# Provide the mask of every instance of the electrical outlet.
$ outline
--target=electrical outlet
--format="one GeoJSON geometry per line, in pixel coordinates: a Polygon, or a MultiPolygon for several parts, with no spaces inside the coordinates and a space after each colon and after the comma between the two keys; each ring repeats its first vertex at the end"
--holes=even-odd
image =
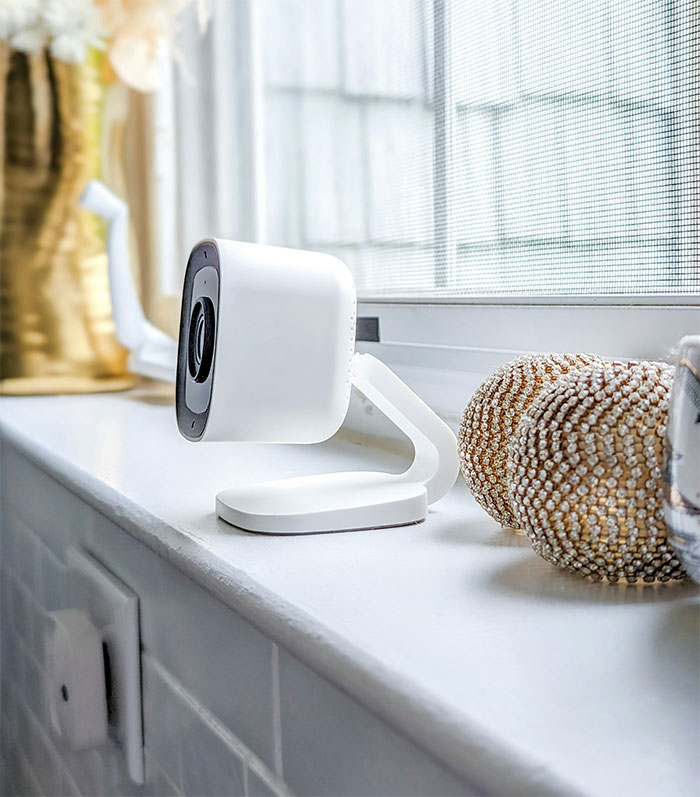
{"type": "Polygon", "coordinates": [[[102,564],[89,554],[72,547],[67,553],[67,562],[71,601],[71,608],[85,612],[102,635],[105,660],[108,730],[110,737],[123,752],[130,778],[139,785],[144,782],[142,715],[138,597],[102,564]]]}

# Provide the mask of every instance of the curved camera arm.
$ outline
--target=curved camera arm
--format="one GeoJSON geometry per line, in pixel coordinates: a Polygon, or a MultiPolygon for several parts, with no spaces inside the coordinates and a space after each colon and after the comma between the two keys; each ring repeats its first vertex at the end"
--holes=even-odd
{"type": "Polygon", "coordinates": [[[383,363],[371,355],[356,353],[353,360],[353,384],[402,431],[408,436],[414,447],[414,460],[410,467],[400,476],[404,481],[421,483],[425,486],[428,504],[432,504],[444,496],[453,487],[459,472],[459,462],[456,438],[449,426],[443,421],[392,371],[383,363]]]}
{"type": "Polygon", "coordinates": [[[459,470],[457,443],[454,433],[424,402],[383,363],[370,355],[355,353],[353,360],[353,383],[360,390],[410,438],[414,446],[414,461],[403,474],[364,471],[321,474],[239,486],[224,491],[217,496],[217,512],[221,518],[240,528],[268,534],[297,534],[378,528],[419,523],[425,519],[429,505],[443,497],[455,483],[459,470]]]}
{"type": "Polygon", "coordinates": [[[80,204],[88,210],[103,218],[108,224],[107,245],[110,292],[117,340],[130,351],[128,366],[132,372],[169,382],[175,382],[177,355],[177,342],[147,321],[138,296],[129,264],[128,247],[128,206],[100,181],[92,180],[87,185],[80,199],[80,204]]]}

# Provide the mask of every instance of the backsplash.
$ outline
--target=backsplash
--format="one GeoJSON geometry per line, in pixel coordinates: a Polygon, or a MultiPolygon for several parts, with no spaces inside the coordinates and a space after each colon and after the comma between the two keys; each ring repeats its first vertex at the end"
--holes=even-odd
{"type": "Polygon", "coordinates": [[[69,491],[5,442],[2,446],[1,622],[2,646],[0,750],[3,794],[161,795],[396,794],[470,794],[470,788],[433,758],[324,678],[320,677],[215,597],[69,491]],[[44,646],[47,612],[67,607],[66,551],[70,545],[85,548],[139,595],[146,783],[139,787],[129,780],[121,753],[113,745],[73,754],[49,729],[44,646]]]}
{"type": "MultiPolygon", "coordinates": [[[[141,558],[146,567],[160,566],[168,570],[170,584],[162,599],[179,588],[199,591],[195,585],[142,546],[125,538],[122,530],[92,512],[37,469],[27,483],[37,504],[62,496],[51,513],[52,522],[64,525],[55,539],[47,539],[52,530],[46,526],[32,527],[19,515],[18,496],[12,489],[3,490],[2,563],[2,794],[95,794],[286,794],[289,790],[274,769],[274,748],[271,712],[268,724],[261,716],[247,735],[269,761],[270,767],[183,685],[165,663],[160,650],[142,649],[146,785],[139,787],[129,780],[121,753],[111,744],[95,750],[73,753],[49,731],[44,646],[47,612],[67,606],[67,577],[61,549],[71,539],[63,510],[76,503],[67,516],[75,520],[74,541],[85,543],[91,538],[112,534],[117,542],[141,558]],[[266,723],[270,729],[270,744],[265,744],[266,723]]],[[[186,629],[171,626],[165,630],[171,635],[174,649],[187,647],[186,629]]],[[[268,658],[269,693],[271,689],[272,644],[263,652],[268,658]]],[[[142,604],[142,615],[149,618],[153,609],[148,599],[142,604]]],[[[196,650],[203,658],[218,659],[211,650],[196,650]]],[[[237,630],[257,635],[253,628],[228,628],[228,633],[237,630]]],[[[3,451],[11,460],[18,461],[5,447],[3,451]]],[[[247,641],[241,634],[237,641],[244,647],[247,641]]],[[[192,667],[193,676],[204,668],[192,667]]],[[[23,461],[22,469],[35,469],[23,461]]],[[[221,695],[222,706],[229,702],[221,695]]]]}

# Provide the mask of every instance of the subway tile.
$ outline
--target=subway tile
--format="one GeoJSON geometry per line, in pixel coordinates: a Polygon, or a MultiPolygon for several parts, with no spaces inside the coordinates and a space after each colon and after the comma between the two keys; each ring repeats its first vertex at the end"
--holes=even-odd
{"type": "Polygon", "coordinates": [[[43,592],[43,603],[46,610],[52,611],[68,608],[69,594],[67,568],[47,547],[41,550],[41,573],[43,592]]]}
{"type": "Polygon", "coordinates": [[[33,616],[30,596],[26,589],[20,581],[13,579],[12,594],[13,623],[20,637],[28,647],[31,647],[33,640],[33,616]]]}
{"type": "Polygon", "coordinates": [[[183,791],[189,795],[233,795],[241,797],[245,794],[244,784],[243,763],[239,751],[233,749],[223,737],[193,713],[189,712],[181,743],[181,758],[183,791]]]}
{"type": "Polygon", "coordinates": [[[147,794],[148,790],[147,785],[137,785],[130,778],[125,758],[122,751],[114,744],[110,742],[98,749],[101,760],[105,793],[117,797],[121,795],[129,795],[129,797],[136,797],[147,794]]]}
{"type": "Polygon", "coordinates": [[[87,541],[90,537],[90,520],[92,509],[59,483],[23,457],[16,457],[13,461],[13,467],[8,470],[6,490],[7,502],[11,514],[16,513],[39,537],[48,546],[60,557],[69,545],[87,541]]]}
{"type": "Polygon", "coordinates": [[[50,625],[50,620],[48,614],[37,601],[31,599],[32,625],[32,641],[31,652],[37,662],[43,666],[46,660],[46,645],[47,635],[50,625]]]}
{"type": "Polygon", "coordinates": [[[142,787],[143,794],[153,797],[158,794],[156,787],[156,779],[158,771],[158,765],[154,754],[151,753],[149,746],[144,743],[144,783],[142,787]]]}
{"type": "Polygon", "coordinates": [[[19,547],[21,543],[19,533],[16,513],[9,510],[7,506],[9,502],[6,489],[3,489],[3,522],[0,531],[0,539],[2,543],[0,550],[2,557],[2,562],[3,572],[8,573],[13,573],[17,567],[20,556],[19,547]]]}
{"type": "Polygon", "coordinates": [[[162,770],[158,769],[155,776],[155,782],[154,797],[179,797],[184,794],[162,770]]]}
{"type": "Polygon", "coordinates": [[[42,791],[46,795],[56,795],[62,790],[62,778],[61,765],[58,757],[44,730],[37,723],[33,723],[34,736],[31,764],[42,791]]]}
{"type": "Polygon", "coordinates": [[[69,757],[70,763],[70,772],[80,793],[84,795],[101,795],[105,794],[104,770],[103,763],[100,753],[95,749],[78,752],[69,757]]]}
{"type": "Polygon", "coordinates": [[[277,797],[287,792],[280,791],[273,786],[269,781],[253,769],[248,766],[247,777],[247,793],[248,797],[277,797]]]}
{"type": "Polygon", "coordinates": [[[285,652],[280,650],[280,689],[284,778],[295,793],[311,795],[452,795],[473,794],[467,786],[428,754],[420,750],[363,707],[285,652]]]}
{"type": "Polygon", "coordinates": [[[0,750],[6,751],[12,748],[16,741],[17,737],[17,723],[16,700],[15,688],[14,684],[9,677],[3,676],[2,681],[2,723],[0,732],[1,736],[0,741],[0,750]]]}
{"type": "Polygon", "coordinates": [[[33,595],[40,596],[41,592],[40,557],[38,546],[33,531],[14,514],[8,523],[14,527],[16,539],[16,560],[13,565],[15,573],[27,590],[33,595]]]}
{"type": "Polygon", "coordinates": [[[7,644],[7,669],[3,673],[3,679],[10,679],[14,685],[16,692],[16,697],[21,696],[23,692],[25,659],[20,638],[16,630],[12,628],[4,635],[4,644],[7,644]]]}
{"type": "MultiPolygon", "coordinates": [[[[145,781],[138,791],[145,797],[166,797],[172,795],[178,795],[182,794],[182,790],[177,786],[173,782],[163,771],[159,765],[154,754],[151,751],[147,745],[144,749],[144,766],[145,770],[144,777],[145,781]]],[[[130,792],[125,790],[125,794],[130,792]]]]}
{"type": "Polygon", "coordinates": [[[165,663],[175,679],[200,703],[219,719],[239,739],[271,767],[274,760],[274,744],[272,698],[272,643],[245,620],[216,600],[213,596],[105,518],[98,517],[94,525],[95,545],[102,560],[109,563],[109,569],[139,596],[140,606],[141,635],[146,651],[157,660],[165,663]]]}
{"type": "Polygon", "coordinates": [[[18,793],[24,797],[40,797],[42,793],[37,779],[33,771],[29,762],[22,753],[19,757],[19,776],[18,785],[19,783],[18,793]]]}
{"type": "Polygon", "coordinates": [[[48,710],[47,677],[37,664],[33,657],[25,652],[24,678],[22,683],[24,700],[36,719],[44,726],[48,727],[48,710]]]}
{"type": "MultiPolygon", "coordinates": [[[[144,797],[162,797],[162,795],[181,794],[182,792],[163,771],[159,766],[155,756],[146,745],[143,752],[144,762],[144,783],[138,789],[138,793],[144,797]]],[[[129,794],[129,790],[124,789],[124,794],[129,794]]]]}
{"type": "Polygon", "coordinates": [[[80,797],[80,792],[70,772],[64,767],[61,774],[61,793],[62,797],[80,797]]]}
{"type": "MultiPolygon", "coordinates": [[[[3,639],[13,621],[12,596],[12,577],[9,568],[5,567],[0,576],[0,634],[2,634],[3,639]]],[[[3,652],[3,667],[5,657],[3,652]]]]}
{"type": "Polygon", "coordinates": [[[19,758],[17,750],[6,748],[2,749],[2,761],[0,761],[0,787],[2,795],[17,795],[21,794],[19,787],[19,758]]]}
{"type": "Polygon", "coordinates": [[[183,730],[185,709],[180,699],[161,675],[158,668],[150,656],[144,655],[142,659],[142,676],[144,745],[160,769],[178,786],[183,783],[180,757],[180,749],[183,730]]]}
{"type": "Polygon", "coordinates": [[[30,712],[24,701],[24,696],[22,690],[17,690],[16,712],[17,734],[17,747],[21,750],[31,750],[32,740],[32,729],[30,712]]]}
{"type": "MultiPolygon", "coordinates": [[[[142,788],[130,782],[121,753],[111,743],[99,749],[73,753],[49,731],[45,690],[46,681],[37,634],[47,617],[31,593],[11,575],[2,593],[10,596],[12,627],[2,628],[3,643],[11,646],[3,656],[3,681],[16,682],[17,689],[3,688],[1,706],[3,735],[10,721],[24,753],[14,773],[4,779],[16,786],[10,793],[143,795],[150,794],[286,794],[289,789],[271,771],[275,765],[272,699],[272,643],[234,612],[111,522],[91,512],[89,539],[109,568],[140,596],[145,741],[148,781],[142,788]]],[[[466,794],[465,787],[437,762],[334,687],[281,650],[280,667],[283,769],[293,790],[310,794],[466,794]]],[[[48,609],[65,607],[66,575],[58,543],[49,548],[36,547],[44,601],[48,609]]],[[[84,541],[83,531],[72,529],[76,545],[84,541]]],[[[3,738],[3,756],[8,749],[9,738],[3,738]]],[[[26,581],[28,569],[20,568],[26,581]]]]}

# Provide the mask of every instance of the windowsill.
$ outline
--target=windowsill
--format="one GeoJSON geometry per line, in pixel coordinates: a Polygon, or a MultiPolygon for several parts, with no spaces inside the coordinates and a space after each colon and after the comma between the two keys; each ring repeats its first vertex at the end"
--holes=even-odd
{"type": "Polygon", "coordinates": [[[413,527],[329,535],[273,537],[244,533],[215,518],[214,494],[234,483],[331,470],[383,468],[399,470],[405,461],[399,454],[354,442],[348,432],[321,446],[191,445],[178,436],[167,392],[141,390],[119,395],[2,399],[2,434],[59,481],[173,563],[298,656],[453,767],[495,793],[518,792],[688,794],[698,786],[698,590],[689,584],[661,588],[591,585],[552,568],[530,551],[527,539],[500,530],[477,506],[461,483],[434,508],[425,524],[413,527]],[[482,761],[478,773],[466,769],[466,759],[482,761]]]}

